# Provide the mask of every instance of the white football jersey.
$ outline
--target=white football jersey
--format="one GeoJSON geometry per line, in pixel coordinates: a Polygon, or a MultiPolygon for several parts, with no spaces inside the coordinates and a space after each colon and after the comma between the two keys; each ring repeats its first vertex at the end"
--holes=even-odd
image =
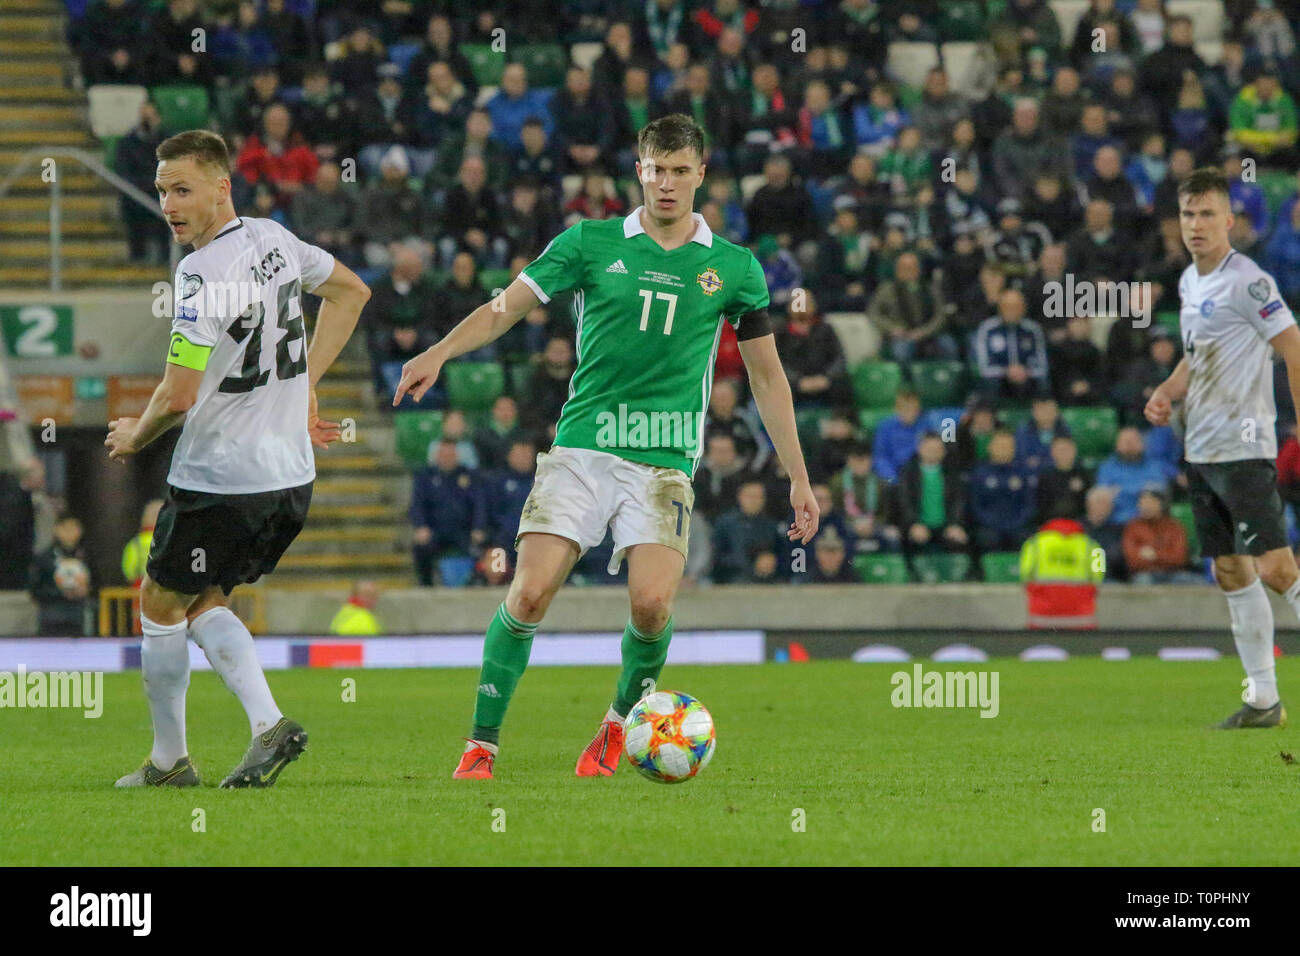
{"type": "Polygon", "coordinates": [[[188,412],[173,457],[167,483],[182,489],[221,494],[244,494],[298,487],[315,479],[314,456],[307,428],[309,385],[300,292],[313,290],[330,276],[335,261],[330,253],[302,241],[273,220],[239,216],[206,245],[181,259],[176,273],[172,332],[196,346],[211,347],[195,404],[188,412]]]}
{"type": "Polygon", "coordinates": [[[1188,266],[1179,280],[1181,341],[1190,364],[1189,388],[1184,405],[1186,428],[1184,439],[1186,461],[1198,463],[1216,463],[1258,458],[1276,460],[1274,381],[1270,340],[1296,322],[1272,278],[1248,257],[1232,249],[1211,273],[1199,276],[1195,264],[1188,266]]]}

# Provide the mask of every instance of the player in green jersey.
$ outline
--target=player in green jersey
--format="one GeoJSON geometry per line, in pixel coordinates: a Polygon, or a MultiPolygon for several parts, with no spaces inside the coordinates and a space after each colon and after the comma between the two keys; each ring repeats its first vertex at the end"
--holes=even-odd
{"type": "Polygon", "coordinates": [[[579,776],[613,775],[623,751],[623,717],[659,678],[672,634],[672,603],[683,572],[693,499],[691,480],[700,457],[717,345],[724,320],[734,326],[759,412],[791,480],[791,539],[807,543],[817,532],[819,515],[798,441],[790,389],[775,346],[763,271],[751,251],[714,235],[693,207],[694,194],[704,180],[703,131],[691,118],[676,114],[649,123],[639,134],[637,170],[646,203],[624,219],[582,221],[564,231],[493,301],[477,308],[442,340],[404,366],[393,404],[409,391],[418,402],[436,380],[444,363],[498,338],[539,304],[568,289],[575,292],[577,362],[551,451],[539,455],[535,483],[523,510],[517,543],[518,565],[509,593],[487,629],[472,730],[455,777],[490,779],[505,711],[528,662],[533,636],[549,605],[580,555],[613,531],[611,574],[626,556],[631,614],[622,640],[622,670],[611,707],[575,769],[579,776]]]}

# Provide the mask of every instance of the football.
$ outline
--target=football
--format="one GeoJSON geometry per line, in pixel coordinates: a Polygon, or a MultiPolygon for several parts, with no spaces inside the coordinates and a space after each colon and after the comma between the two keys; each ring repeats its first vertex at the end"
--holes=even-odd
{"type": "Polygon", "coordinates": [[[715,750],[716,736],[712,715],[698,700],[686,694],[673,691],[656,691],[647,695],[632,708],[625,721],[625,747],[628,759],[644,776],[661,783],[676,783],[690,779],[708,764],[715,750]]]}
{"type": "Polygon", "coordinates": [[[54,579],[57,587],[66,594],[83,592],[89,583],[89,571],[84,562],[76,558],[59,558],[55,566],[54,579]]]}

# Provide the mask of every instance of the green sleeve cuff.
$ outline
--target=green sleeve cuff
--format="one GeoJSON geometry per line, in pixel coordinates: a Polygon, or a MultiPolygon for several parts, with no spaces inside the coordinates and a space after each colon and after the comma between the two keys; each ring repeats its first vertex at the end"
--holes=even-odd
{"type": "Polygon", "coordinates": [[[205,369],[212,350],[211,346],[195,345],[178,332],[174,332],[171,338],[167,363],[201,371],[205,369]]]}

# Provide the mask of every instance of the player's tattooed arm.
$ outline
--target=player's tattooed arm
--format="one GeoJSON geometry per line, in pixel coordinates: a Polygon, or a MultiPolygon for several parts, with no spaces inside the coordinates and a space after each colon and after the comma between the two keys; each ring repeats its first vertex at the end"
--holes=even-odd
{"type": "Polygon", "coordinates": [[[758,337],[738,340],[738,347],[747,370],[756,405],[781,462],[791,477],[791,503],[794,509],[795,519],[788,533],[790,539],[807,543],[816,534],[819,522],[819,509],[812,491],[797,432],[790,384],[776,348],[774,335],[769,333],[758,337]]]}
{"type": "Polygon", "coordinates": [[[442,367],[446,362],[496,340],[541,303],[536,293],[521,278],[517,278],[492,300],[478,307],[453,328],[444,338],[419,355],[404,364],[401,378],[395,391],[393,405],[397,406],[408,391],[417,404],[436,381],[442,367]]]}
{"type": "Polygon", "coordinates": [[[194,405],[204,371],[168,362],[163,379],[156,388],[142,416],[138,418],[123,417],[109,422],[110,431],[104,444],[110,449],[109,458],[122,461],[146,447],[159,436],[183,422],[188,411],[194,405]]]}
{"type": "Polygon", "coordinates": [[[1154,390],[1144,410],[1145,418],[1155,426],[1163,426],[1169,423],[1172,413],[1172,403],[1183,400],[1187,395],[1190,372],[1189,359],[1184,355],[1169,377],[1154,390]]]}

